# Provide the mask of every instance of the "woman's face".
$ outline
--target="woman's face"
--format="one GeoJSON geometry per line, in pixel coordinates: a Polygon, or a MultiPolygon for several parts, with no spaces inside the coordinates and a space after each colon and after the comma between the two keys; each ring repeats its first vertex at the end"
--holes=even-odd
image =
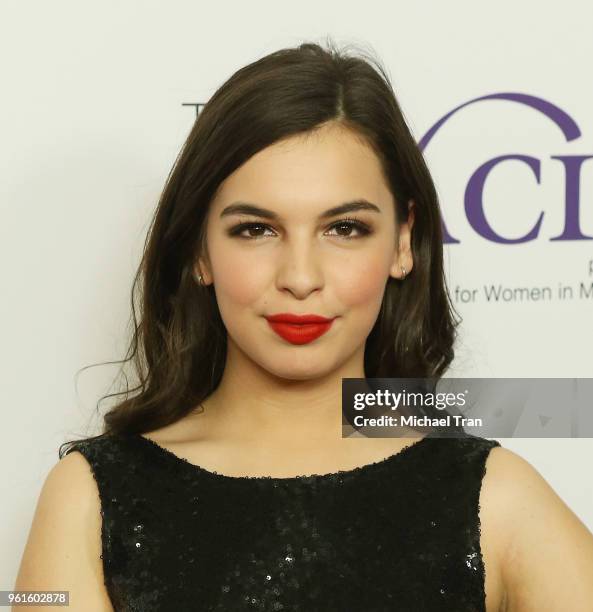
{"type": "Polygon", "coordinates": [[[365,342],[378,316],[388,276],[402,277],[401,265],[409,272],[413,264],[409,247],[413,210],[407,224],[401,224],[396,235],[394,199],[382,175],[379,160],[371,149],[350,132],[336,125],[327,125],[317,133],[294,137],[272,145],[253,156],[224,181],[212,202],[207,221],[207,257],[200,259],[195,271],[202,274],[204,284],[213,283],[218,306],[228,333],[228,356],[240,352],[269,372],[281,378],[301,380],[327,375],[357,358],[363,359],[365,342]],[[328,331],[315,339],[302,344],[294,344],[275,332],[265,317],[279,313],[314,314],[334,319],[328,331]],[[366,200],[372,207],[324,217],[328,210],[345,203],[366,200]],[[265,209],[266,215],[234,211],[228,208],[239,203],[265,209]],[[345,219],[354,219],[361,227],[345,219]]]}

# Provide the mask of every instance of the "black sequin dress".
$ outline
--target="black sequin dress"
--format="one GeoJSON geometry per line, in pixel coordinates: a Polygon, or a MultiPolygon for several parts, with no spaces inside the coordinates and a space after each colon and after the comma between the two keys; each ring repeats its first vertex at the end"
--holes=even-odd
{"type": "Polygon", "coordinates": [[[460,438],[423,437],[384,460],[336,473],[285,478],[228,476],[196,466],[139,434],[116,434],[75,443],[68,452],[79,450],[88,461],[98,486],[102,518],[102,555],[105,584],[116,611],[217,611],[354,612],[421,611],[473,612],[485,610],[484,569],[480,546],[479,496],[489,451],[500,442],[466,434],[460,438]]]}

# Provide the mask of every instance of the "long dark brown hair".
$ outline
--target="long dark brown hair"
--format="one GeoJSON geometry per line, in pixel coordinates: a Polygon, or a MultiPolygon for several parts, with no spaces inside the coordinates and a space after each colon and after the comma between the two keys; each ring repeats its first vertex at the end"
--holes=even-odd
{"type": "Polygon", "coordinates": [[[125,396],[103,416],[103,434],[147,432],[171,424],[193,410],[217,388],[222,376],[226,357],[227,335],[212,288],[195,282],[195,261],[205,252],[206,222],[209,205],[221,182],[253,155],[280,140],[309,132],[335,121],[364,139],[381,160],[382,170],[396,202],[396,223],[406,222],[410,198],[415,204],[411,244],[414,267],[404,281],[388,277],[380,314],[366,342],[364,364],[366,377],[441,377],[453,359],[457,324],[444,275],[441,219],[437,193],[422,154],[407,125],[397,101],[387,71],[371,53],[348,46],[339,50],[330,39],[325,48],[312,42],[276,51],[238,70],[223,83],[201,110],[167,179],[147,235],[142,258],[132,286],[133,332],[126,359],[115,363],[133,363],[137,386],[130,388],[125,374],[125,390],[101,397],[125,396]]]}

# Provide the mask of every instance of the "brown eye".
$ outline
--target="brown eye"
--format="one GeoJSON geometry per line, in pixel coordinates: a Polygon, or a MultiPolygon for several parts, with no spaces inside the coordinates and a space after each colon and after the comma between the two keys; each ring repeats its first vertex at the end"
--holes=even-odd
{"type": "Polygon", "coordinates": [[[258,223],[242,223],[230,229],[229,234],[230,236],[234,236],[246,239],[255,239],[263,236],[260,234],[247,236],[241,235],[245,230],[251,232],[255,229],[270,228],[267,225],[258,223]]]}
{"type": "MultiPolygon", "coordinates": [[[[348,218],[337,221],[330,226],[330,230],[335,229],[339,232],[333,235],[345,240],[349,240],[361,238],[373,232],[368,225],[354,218],[348,218]],[[353,230],[357,231],[359,235],[351,235],[353,230]]],[[[237,225],[230,229],[227,233],[232,237],[237,237],[242,239],[251,240],[266,237],[264,233],[266,229],[273,231],[268,225],[255,222],[245,222],[237,225]],[[249,232],[250,235],[244,235],[244,232],[249,232]]]]}
{"type": "Polygon", "coordinates": [[[339,221],[332,225],[330,229],[336,228],[340,231],[345,230],[346,232],[350,232],[354,230],[358,231],[360,235],[356,236],[353,236],[349,234],[338,234],[339,237],[346,239],[354,239],[358,238],[363,237],[371,233],[370,228],[366,224],[359,221],[355,219],[344,219],[339,221]]]}

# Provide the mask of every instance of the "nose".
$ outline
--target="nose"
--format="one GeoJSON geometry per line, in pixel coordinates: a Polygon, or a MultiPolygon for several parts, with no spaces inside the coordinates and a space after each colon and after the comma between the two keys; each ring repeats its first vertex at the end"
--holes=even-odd
{"type": "Polygon", "coordinates": [[[322,289],[323,283],[323,274],[322,263],[314,245],[304,237],[302,240],[294,240],[290,243],[286,243],[283,252],[278,258],[276,281],[277,288],[281,291],[289,291],[298,299],[305,299],[311,292],[322,289]]]}

